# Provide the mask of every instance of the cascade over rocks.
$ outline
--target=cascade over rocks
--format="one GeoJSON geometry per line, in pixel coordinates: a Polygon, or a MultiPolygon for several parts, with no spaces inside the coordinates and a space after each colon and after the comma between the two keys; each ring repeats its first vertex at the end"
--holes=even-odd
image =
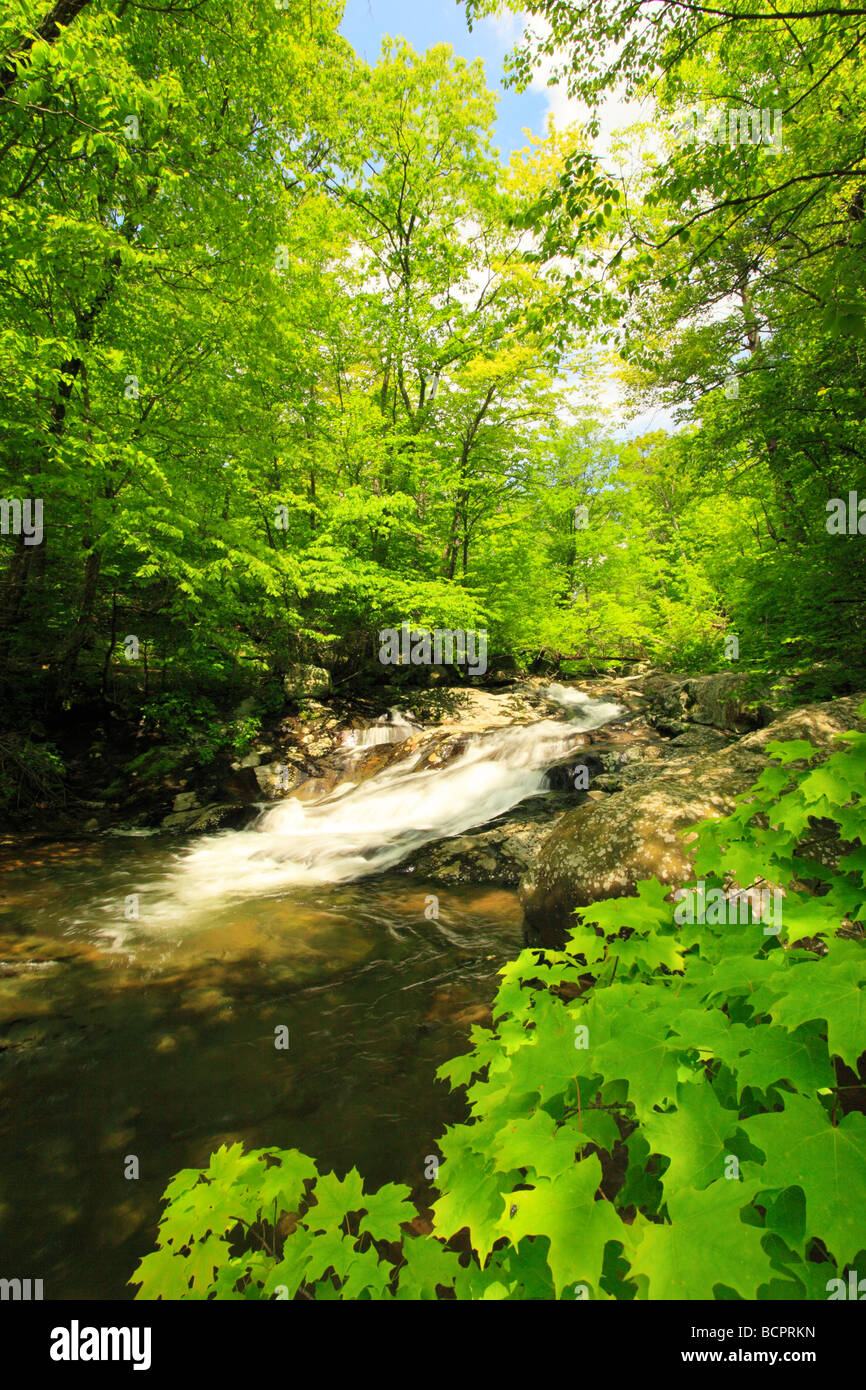
{"type": "MultiPolygon", "coordinates": [[[[650,671],[636,676],[596,678],[564,685],[544,677],[516,680],[493,689],[470,687],[437,695],[438,708],[403,709],[361,700],[354,706],[303,698],[296,713],[262,730],[246,754],[220,771],[166,778],[165,790],[153,789],[153,803],[130,800],[134,826],[157,827],[174,836],[197,836],[256,827],[251,858],[288,866],[298,857],[301,876],[351,877],[387,868],[436,885],[487,884],[520,889],[529,943],[560,945],[577,909],[598,898],[631,895],[639,879],[654,876],[673,885],[689,874],[689,847],[678,833],[704,818],[723,815],[764,768],[768,741],[802,736],[829,752],[833,733],[855,726],[859,695],[798,708],[768,721],[769,706],[756,707],[753,682],[735,673],[690,677],[650,671]],[[286,811],[269,819],[268,805],[286,811]]],[[[238,869],[246,873],[247,852],[238,841],[238,869]]],[[[104,827],[103,817],[83,825],[86,834],[104,827]]]]}
{"type": "Polygon", "coordinates": [[[689,846],[679,834],[701,820],[730,813],[736,797],[753,783],[766,764],[768,742],[805,738],[822,751],[817,761],[834,751],[833,736],[853,728],[866,729],[856,712],[866,696],[861,694],[794,709],[717,752],[681,751],[668,744],[663,760],[643,761],[635,781],[599,802],[586,803],[563,816],[542,843],[535,861],[520,886],[527,943],[560,948],[574,921],[574,911],[596,900],[634,895],[636,882],[653,876],[672,885],[690,876],[689,846]]]}

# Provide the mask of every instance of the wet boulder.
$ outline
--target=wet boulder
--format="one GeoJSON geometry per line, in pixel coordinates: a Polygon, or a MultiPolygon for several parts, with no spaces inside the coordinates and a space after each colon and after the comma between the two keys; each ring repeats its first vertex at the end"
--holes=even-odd
{"type": "Polygon", "coordinates": [[[507,887],[516,887],[530,868],[543,841],[575,798],[556,792],[552,792],[526,802],[507,813],[493,824],[428,845],[415,853],[408,864],[416,878],[447,884],[470,884],[493,883],[507,887]]]}
{"type": "Polygon", "coordinates": [[[249,822],[251,813],[248,807],[234,803],[214,803],[203,807],[196,806],[180,811],[173,812],[161,821],[161,829],[177,833],[192,834],[207,832],[225,828],[238,828],[249,822]]]}
{"type": "Polygon", "coordinates": [[[307,774],[297,766],[284,762],[277,761],[258,765],[252,770],[261,795],[268,799],[275,799],[286,795],[307,780],[307,774]]]}

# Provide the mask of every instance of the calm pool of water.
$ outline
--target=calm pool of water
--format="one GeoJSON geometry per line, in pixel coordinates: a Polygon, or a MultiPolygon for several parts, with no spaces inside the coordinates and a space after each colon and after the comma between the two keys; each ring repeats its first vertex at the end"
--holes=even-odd
{"type": "Polygon", "coordinates": [[[42,1278],[45,1298],[132,1298],[127,1282],[140,1256],[152,1248],[163,1188],[178,1168],[203,1165],[221,1142],[297,1147],[341,1174],[355,1164],[371,1184],[401,1180],[426,1191],[423,1169],[444,1124],[462,1118],[462,1102],[433,1077],[439,1063],[467,1049],[470,1026],[483,1021],[497,984],[496,972],[523,944],[516,893],[496,889],[435,887],[400,873],[222,904],[148,928],[146,918],[107,922],[105,904],[125,902],[137,885],[163,869],[174,848],[164,839],[103,838],[56,844],[18,841],[0,847],[0,1151],[0,1276],[42,1278]],[[289,1050],[275,1048],[275,1028],[289,1028],[289,1050]],[[123,1176],[130,1154],[139,1160],[138,1180],[123,1176]],[[424,917],[432,893],[438,896],[438,919],[424,917]]]}

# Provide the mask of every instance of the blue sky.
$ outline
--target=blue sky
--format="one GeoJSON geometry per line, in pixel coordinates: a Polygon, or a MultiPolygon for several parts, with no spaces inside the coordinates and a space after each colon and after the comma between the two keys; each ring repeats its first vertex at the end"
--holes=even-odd
{"type": "Polygon", "coordinates": [[[521,128],[529,127],[535,135],[544,134],[549,98],[542,86],[519,94],[502,86],[503,61],[520,30],[516,15],[479,20],[470,34],[465,7],[454,0],[347,0],[341,31],[361,57],[372,64],[378,58],[382,37],[402,35],[420,52],[437,43],[449,43],[461,57],[470,61],[480,57],[484,61],[488,86],[499,96],[496,138],[504,162],[513,149],[523,148],[527,142],[521,128]]]}

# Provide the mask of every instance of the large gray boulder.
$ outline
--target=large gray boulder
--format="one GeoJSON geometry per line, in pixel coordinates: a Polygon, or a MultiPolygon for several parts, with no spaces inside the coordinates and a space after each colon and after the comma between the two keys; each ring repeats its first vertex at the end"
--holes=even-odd
{"type": "Polygon", "coordinates": [[[298,664],[290,667],[284,677],[284,689],[288,698],[294,701],[317,699],[328,694],[331,688],[331,680],[329,672],[323,668],[313,665],[302,665],[298,664]]]}
{"type": "Polygon", "coordinates": [[[772,704],[773,693],[767,685],[756,685],[754,676],[733,670],[709,675],[689,676],[652,673],[641,682],[648,719],[658,729],[669,736],[680,736],[693,725],[741,734],[766,725],[779,714],[772,704]]]}

